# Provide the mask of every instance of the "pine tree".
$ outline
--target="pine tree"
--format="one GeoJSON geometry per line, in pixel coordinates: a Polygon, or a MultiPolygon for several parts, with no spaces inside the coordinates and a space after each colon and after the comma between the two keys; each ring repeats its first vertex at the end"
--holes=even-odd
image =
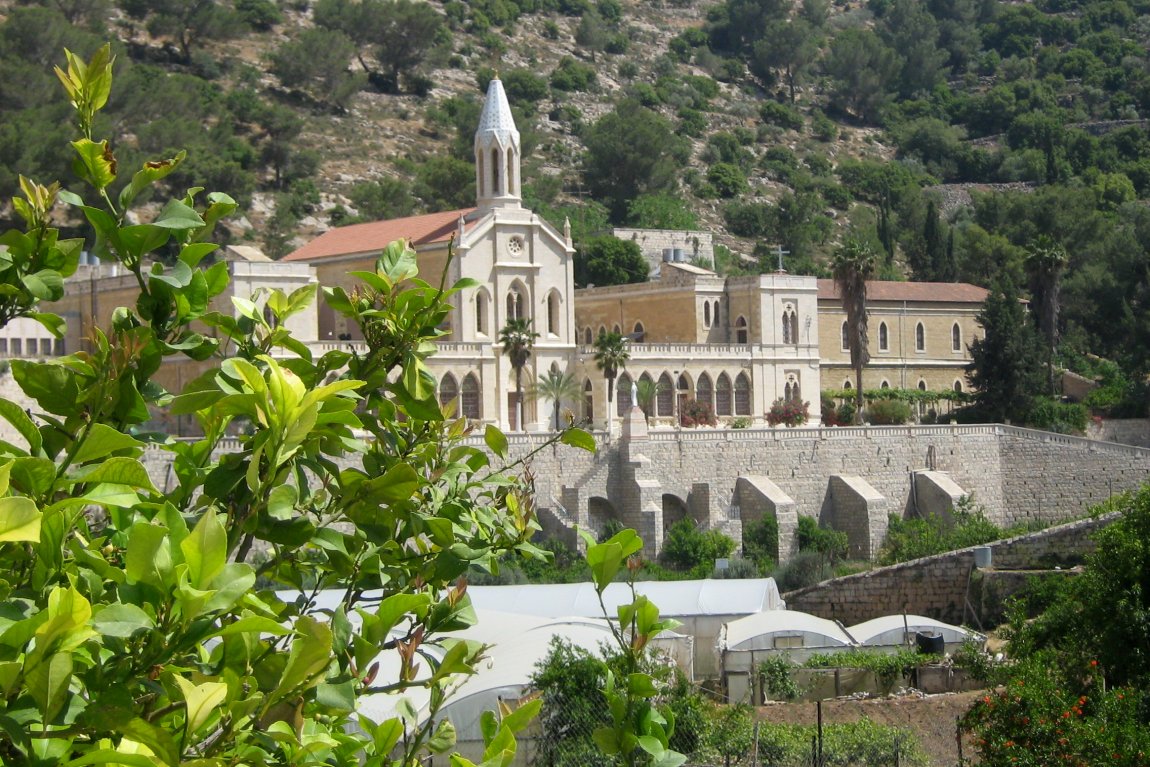
{"type": "Polygon", "coordinates": [[[977,391],[976,400],[983,415],[993,421],[1023,421],[1029,412],[1033,398],[1042,388],[1041,354],[1038,339],[1032,324],[1028,319],[1017,288],[1008,278],[1003,278],[989,294],[978,317],[978,322],[983,329],[983,337],[975,339],[970,348],[972,361],[967,368],[968,380],[977,391]]]}

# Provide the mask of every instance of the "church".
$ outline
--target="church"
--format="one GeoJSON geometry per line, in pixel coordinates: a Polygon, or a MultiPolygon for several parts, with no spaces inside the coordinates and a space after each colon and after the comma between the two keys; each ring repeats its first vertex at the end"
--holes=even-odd
{"type": "MultiPolygon", "coordinates": [[[[633,384],[649,380],[657,393],[646,409],[651,429],[679,427],[681,409],[692,400],[707,403],[721,425],[761,425],[775,400],[810,401],[812,423],[818,423],[820,390],[848,388],[853,378],[846,349],[845,320],[833,282],[784,272],[726,277],[669,254],[648,283],[575,289],[574,250],[568,225],[561,231],[522,205],[520,137],[501,81],[490,83],[475,136],[476,207],[331,229],[276,263],[251,248],[231,246],[223,252],[233,282],[212,308],[233,313],[232,297],[265,299],[261,289],[278,288],[287,292],[307,284],[353,288],[352,271],[372,269],[380,251],[390,242],[405,237],[418,252],[421,277],[432,283],[470,278],[479,285],[461,292],[436,354],[428,360],[442,404],[454,403],[458,413],[512,431],[549,429],[555,404],[532,395],[533,384],[550,371],[573,376],[580,395],[559,404],[575,420],[614,434],[632,406],[633,384]],[[500,330],[514,319],[528,320],[538,336],[522,374],[523,402],[517,399],[515,370],[499,344],[500,330]],[[594,358],[594,339],[608,331],[626,336],[629,356],[612,393],[594,358]]],[[[987,291],[967,284],[872,282],[868,299],[872,361],[863,374],[865,388],[964,389],[969,344],[979,330],[976,317],[987,291]]],[[[67,284],[65,297],[52,308],[68,321],[66,338],[53,341],[39,324],[17,321],[0,331],[0,357],[54,357],[82,348],[94,325],[106,326],[113,308],[134,301],[132,281],[112,264],[88,263],[67,284]]],[[[290,319],[294,336],[318,353],[362,342],[357,330],[319,300],[312,309],[290,319]]],[[[166,364],[157,378],[167,389],[178,391],[209,364],[185,360],[166,364]]]]}
{"type": "MultiPolygon", "coordinates": [[[[663,262],[656,278],[646,283],[574,289],[570,229],[560,232],[522,205],[520,139],[501,81],[490,82],[474,141],[477,199],[475,208],[332,229],[283,259],[312,265],[320,284],[350,286],[349,271],[371,268],[380,249],[395,238],[407,237],[420,254],[421,275],[430,280],[447,268],[448,282],[471,276],[481,286],[464,292],[438,354],[428,362],[437,377],[441,402],[457,400],[459,413],[512,430],[547,428],[553,404],[526,395],[519,424],[513,369],[498,344],[499,331],[512,319],[529,319],[538,336],[522,380],[533,381],[550,370],[574,376],[582,395],[577,402],[560,403],[575,418],[611,432],[631,407],[632,383],[649,379],[658,391],[647,412],[653,427],[678,425],[680,408],[690,399],[707,403],[721,424],[760,422],[776,399],[812,401],[812,418],[817,421],[820,390],[848,386],[852,377],[842,331],[846,323],[833,282],[784,272],[728,278],[673,257],[663,262]],[[607,383],[594,361],[594,340],[605,331],[626,335],[630,358],[608,397],[607,383]],[[454,240],[454,258],[447,264],[448,247],[454,240]]],[[[867,388],[961,389],[984,290],[975,286],[928,283],[872,283],[870,309],[874,351],[863,381],[867,388]]],[[[321,306],[318,331],[321,340],[356,341],[355,330],[321,306]]]]}

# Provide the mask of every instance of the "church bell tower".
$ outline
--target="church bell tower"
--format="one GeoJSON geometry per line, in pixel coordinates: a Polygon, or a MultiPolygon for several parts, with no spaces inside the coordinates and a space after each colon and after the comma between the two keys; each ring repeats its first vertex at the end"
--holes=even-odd
{"type": "Polygon", "coordinates": [[[521,208],[520,139],[502,83],[497,77],[490,82],[475,138],[474,145],[476,172],[477,206],[481,211],[495,209],[516,209],[521,208]]]}

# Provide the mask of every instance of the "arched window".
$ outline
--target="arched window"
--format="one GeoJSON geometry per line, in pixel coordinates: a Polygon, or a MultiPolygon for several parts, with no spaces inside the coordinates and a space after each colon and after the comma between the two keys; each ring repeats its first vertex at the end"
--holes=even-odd
{"type": "Polygon", "coordinates": [[[594,343],[594,338],[592,329],[589,326],[585,328],[584,335],[584,341],[585,345],[589,346],[594,343]]]}
{"type": "Polygon", "coordinates": [[[736,343],[741,344],[748,344],[749,342],[748,328],[746,319],[741,315],[736,321],[735,325],[736,331],[736,343]]]}
{"type": "Polygon", "coordinates": [[[792,311],[790,316],[792,344],[797,346],[799,344],[798,317],[797,311],[792,311]]]}
{"type": "Polygon", "coordinates": [[[920,391],[927,391],[928,387],[924,379],[920,379],[917,386],[920,391]]]}
{"type": "Polygon", "coordinates": [[[478,192],[479,196],[485,196],[484,191],[487,183],[487,179],[485,173],[485,157],[483,152],[477,152],[477,177],[479,181],[479,187],[478,192]]]}
{"type": "Polygon", "coordinates": [[[660,377],[657,384],[656,407],[656,412],[658,416],[672,416],[674,411],[674,385],[670,376],[665,371],[660,377]]]}
{"type": "Polygon", "coordinates": [[[732,415],[732,387],[730,379],[725,372],[719,375],[716,382],[716,395],[715,410],[717,415],[727,416],[732,415]]]}
{"type": "Polygon", "coordinates": [[[515,320],[526,319],[525,310],[525,292],[521,284],[516,282],[511,288],[507,295],[506,306],[506,317],[508,321],[515,320]]]}
{"type": "Polygon", "coordinates": [[[482,419],[482,405],[479,382],[474,373],[469,373],[463,380],[461,390],[461,415],[473,419],[482,419]]]}
{"type": "Polygon", "coordinates": [[[953,390],[957,393],[962,393],[964,390],[962,381],[955,379],[953,386],[953,390]]]}
{"type": "Polygon", "coordinates": [[[486,335],[488,332],[488,296],[485,290],[482,288],[476,292],[475,301],[475,328],[477,334],[486,335]]]}
{"type": "Polygon", "coordinates": [[[512,195],[517,194],[517,190],[513,188],[515,183],[514,171],[514,163],[515,153],[514,149],[508,149],[507,154],[506,180],[507,190],[507,194],[512,195]]]}
{"type": "Polygon", "coordinates": [[[888,389],[890,388],[890,384],[887,380],[883,380],[881,383],[880,388],[883,389],[888,389]]]}
{"type": "Polygon", "coordinates": [[[735,415],[751,415],[750,379],[745,372],[739,374],[735,381],[734,390],[734,403],[735,415]]]}
{"type": "Polygon", "coordinates": [[[849,330],[847,322],[843,320],[841,327],[841,351],[849,351],[850,345],[849,330]]]}
{"type": "Polygon", "coordinates": [[[497,149],[492,149],[491,158],[492,172],[493,176],[492,181],[492,187],[491,191],[493,197],[501,194],[500,185],[500,159],[497,149]]]}
{"type": "Polygon", "coordinates": [[[613,324],[612,332],[616,334],[621,334],[621,328],[619,324],[615,324],[614,326],[613,324]]]}
{"type": "Polygon", "coordinates": [[[637,343],[639,342],[643,342],[645,337],[645,328],[641,322],[636,322],[633,329],[632,341],[637,343]]]}
{"type": "Polygon", "coordinates": [[[853,388],[852,382],[848,379],[844,381],[843,386],[842,388],[845,390],[849,390],[853,388]]]}
{"type": "Polygon", "coordinates": [[[607,330],[605,326],[601,325],[600,325],[597,337],[601,337],[606,335],[607,334],[607,330]]]}
{"type": "Polygon", "coordinates": [[[786,401],[790,401],[797,402],[801,401],[801,392],[798,378],[794,375],[790,375],[787,379],[784,392],[786,401]]]}
{"type": "Polygon", "coordinates": [[[889,333],[888,328],[885,322],[879,324],[879,331],[878,335],[879,341],[879,351],[889,351],[889,333]]]}
{"type": "Polygon", "coordinates": [[[709,301],[704,301],[704,327],[708,328],[711,327],[711,305],[709,301]]]}
{"type": "Polygon", "coordinates": [[[586,378],[583,387],[583,422],[589,424],[592,422],[594,414],[594,400],[593,396],[594,390],[593,385],[590,378],[586,378]]]}
{"type": "Polygon", "coordinates": [[[707,373],[702,373],[699,377],[696,383],[696,400],[711,406],[712,410],[714,409],[714,395],[712,382],[707,373]]]}
{"type": "Polygon", "coordinates": [[[632,406],[631,395],[632,379],[627,373],[623,373],[617,380],[616,404],[618,416],[625,416],[630,410],[632,406]]]}
{"type": "Polygon", "coordinates": [[[957,322],[952,325],[951,337],[952,345],[952,351],[957,352],[962,352],[962,347],[961,330],[960,326],[957,322]]]}
{"type": "Polygon", "coordinates": [[[717,298],[714,302],[713,319],[713,325],[717,326],[721,325],[721,307],[720,300],[717,298]]]}
{"type": "Polygon", "coordinates": [[[924,326],[921,322],[916,325],[915,336],[915,347],[917,352],[921,352],[925,351],[925,330],[924,326]]]}
{"type": "MultiPolygon", "coordinates": [[[[459,395],[459,388],[456,379],[452,374],[449,373],[444,375],[439,387],[439,402],[442,408],[446,409],[450,406],[455,411],[457,411],[456,401],[459,395]]],[[[458,415],[458,411],[454,414],[458,415]]]]}
{"type": "Polygon", "coordinates": [[[547,316],[548,320],[547,329],[548,335],[557,337],[559,335],[560,321],[560,304],[558,292],[553,290],[547,295],[547,316]]]}
{"type": "Polygon", "coordinates": [[[793,343],[791,335],[791,324],[790,320],[791,312],[789,309],[783,312],[781,320],[783,336],[783,344],[789,345],[793,343]]]}

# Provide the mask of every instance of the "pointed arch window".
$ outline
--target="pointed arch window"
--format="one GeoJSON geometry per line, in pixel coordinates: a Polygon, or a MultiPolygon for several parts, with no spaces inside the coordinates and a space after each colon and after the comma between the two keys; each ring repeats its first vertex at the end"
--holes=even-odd
{"type": "Polygon", "coordinates": [[[548,293],[547,302],[547,331],[549,336],[558,337],[560,328],[560,302],[558,292],[554,290],[548,293]]]}
{"type": "Polygon", "coordinates": [[[439,390],[439,402],[442,408],[446,409],[450,406],[453,406],[459,395],[459,389],[458,384],[455,378],[451,373],[446,373],[440,383],[439,390]]]}
{"type": "Polygon", "coordinates": [[[713,319],[713,325],[717,326],[721,325],[721,307],[720,300],[716,299],[714,302],[713,319]]]}
{"type": "Polygon", "coordinates": [[[594,338],[592,329],[589,326],[585,328],[584,335],[584,344],[589,346],[594,343],[594,338]]]}
{"type": "Polygon", "coordinates": [[[957,352],[962,352],[962,347],[961,328],[959,323],[955,322],[952,327],[951,335],[952,345],[952,351],[957,352]]]}
{"type": "Polygon", "coordinates": [[[591,423],[594,415],[594,400],[593,396],[594,390],[593,385],[590,378],[585,378],[583,389],[583,419],[584,423],[591,423]]]}
{"type": "Polygon", "coordinates": [[[849,351],[850,345],[849,329],[846,321],[843,321],[841,327],[841,351],[849,351]]]}
{"type": "Polygon", "coordinates": [[[954,392],[962,394],[964,390],[963,384],[961,380],[955,380],[953,386],[954,392]]]}
{"type": "Polygon", "coordinates": [[[889,351],[889,332],[888,327],[884,321],[879,326],[879,351],[889,351]]]}
{"type": "Polygon", "coordinates": [[[515,155],[515,151],[512,147],[507,150],[507,165],[505,174],[506,180],[507,194],[514,195],[518,192],[514,189],[515,179],[514,169],[515,155]]]}
{"type": "Polygon", "coordinates": [[[739,374],[735,381],[734,392],[735,415],[750,415],[751,411],[750,384],[750,380],[746,373],[744,372],[739,374]]]}
{"type": "Polygon", "coordinates": [[[515,283],[511,288],[507,295],[506,305],[506,314],[508,321],[526,319],[525,312],[525,307],[526,303],[523,288],[519,283],[515,283]]]}
{"type": "Polygon", "coordinates": [[[476,293],[475,302],[475,329],[477,334],[485,335],[488,334],[488,296],[485,290],[481,289],[476,293]]]}
{"type": "Polygon", "coordinates": [[[715,393],[715,411],[717,415],[728,416],[732,415],[732,388],[731,381],[728,375],[724,372],[719,375],[717,379],[715,393]]]}
{"type": "Polygon", "coordinates": [[[617,380],[617,390],[616,397],[617,415],[622,417],[626,415],[630,410],[632,406],[631,396],[632,380],[628,373],[623,373],[617,380]]]}
{"type": "Polygon", "coordinates": [[[645,338],[645,328],[641,322],[636,322],[633,328],[632,339],[633,342],[638,343],[643,342],[645,338]]]}
{"type": "Polygon", "coordinates": [[[925,327],[921,322],[916,325],[915,336],[915,347],[917,352],[925,352],[925,327]]]}
{"type": "Polygon", "coordinates": [[[665,372],[659,377],[658,384],[656,402],[656,411],[658,416],[664,417],[673,415],[674,407],[674,384],[670,376],[665,372]]]}
{"type": "Polygon", "coordinates": [[[696,383],[696,400],[710,406],[714,410],[714,395],[712,381],[708,374],[704,372],[699,377],[696,383]]]}
{"type": "Polygon", "coordinates": [[[704,328],[711,328],[711,306],[710,302],[704,302],[704,328]]]}
{"type": "Polygon", "coordinates": [[[784,395],[785,401],[792,402],[801,402],[801,391],[798,377],[794,375],[789,375],[784,388],[784,395]]]}
{"type": "Polygon", "coordinates": [[[498,149],[492,149],[491,155],[492,175],[492,189],[491,187],[492,196],[497,196],[501,194],[500,174],[501,166],[498,149]]]}
{"type": "Polygon", "coordinates": [[[928,390],[927,384],[924,379],[920,379],[918,383],[917,387],[920,391],[924,391],[924,392],[928,390]]]}
{"type": "Polygon", "coordinates": [[[739,316],[735,323],[736,335],[736,343],[744,345],[749,344],[749,335],[747,322],[744,316],[739,316]]]}
{"type": "Polygon", "coordinates": [[[473,419],[482,419],[482,404],[478,379],[474,373],[469,373],[463,380],[461,388],[461,415],[473,419]]]}

